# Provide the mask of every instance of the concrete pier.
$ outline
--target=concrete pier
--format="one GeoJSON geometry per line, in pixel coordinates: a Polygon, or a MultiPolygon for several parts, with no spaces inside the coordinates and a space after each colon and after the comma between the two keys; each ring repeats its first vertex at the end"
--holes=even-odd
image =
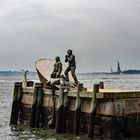
{"type": "Polygon", "coordinates": [[[93,138],[94,135],[99,135],[105,137],[114,137],[117,135],[122,134],[125,136],[129,136],[133,137],[137,136],[140,137],[140,95],[140,91],[136,90],[108,89],[104,87],[104,83],[96,84],[95,83],[94,88],[85,90],[79,84],[78,88],[71,88],[66,90],[64,89],[70,86],[60,86],[60,89],[55,91],[54,95],[52,95],[52,89],[48,89],[43,87],[41,83],[33,83],[33,86],[22,87],[22,83],[18,84],[16,81],[15,85],[11,115],[10,124],[18,125],[18,123],[22,123],[30,126],[31,127],[50,127],[50,124],[52,117],[54,122],[52,128],[56,130],[57,133],[72,133],[76,135],[87,134],[88,137],[93,138]]]}

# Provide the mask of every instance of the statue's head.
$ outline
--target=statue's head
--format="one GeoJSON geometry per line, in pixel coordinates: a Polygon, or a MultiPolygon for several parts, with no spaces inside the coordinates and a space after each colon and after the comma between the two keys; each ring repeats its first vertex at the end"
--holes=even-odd
{"type": "Polygon", "coordinates": [[[56,62],[60,61],[60,57],[58,56],[55,58],[56,62]]]}
{"type": "Polygon", "coordinates": [[[70,48],[67,52],[67,53],[69,56],[72,55],[72,50],[70,48]]]}

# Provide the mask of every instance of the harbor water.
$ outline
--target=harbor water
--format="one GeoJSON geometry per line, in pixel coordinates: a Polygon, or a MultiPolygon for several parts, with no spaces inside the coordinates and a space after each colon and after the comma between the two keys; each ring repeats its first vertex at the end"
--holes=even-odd
{"type": "MultiPolygon", "coordinates": [[[[20,125],[16,126],[10,126],[9,123],[11,112],[12,99],[13,93],[14,83],[23,80],[23,76],[21,75],[13,76],[0,76],[0,140],[88,140],[87,135],[74,136],[73,134],[56,134],[55,130],[47,129],[33,129],[27,126],[20,125]]],[[[123,74],[119,75],[115,75],[95,74],[78,74],[78,77],[79,81],[83,83],[85,88],[86,87],[93,87],[93,85],[98,83],[102,81],[104,82],[105,88],[114,88],[140,90],[140,75],[127,75],[123,74]]],[[[30,75],[27,77],[31,80],[33,80],[37,81],[38,79],[36,75],[30,75]]],[[[136,138],[126,138],[118,136],[119,137],[115,139],[130,140],[139,140],[136,138]]],[[[94,140],[99,140],[102,138],[98,137],[95,137],[94,140]]]]}

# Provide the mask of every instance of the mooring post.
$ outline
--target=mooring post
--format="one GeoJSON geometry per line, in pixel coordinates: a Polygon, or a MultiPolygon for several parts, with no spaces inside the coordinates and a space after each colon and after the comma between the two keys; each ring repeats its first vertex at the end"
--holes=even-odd
{"type": "Polygon", "coordinates": [[[40,85],[40,83],[35,83],[35,86],[33,96],[33,101],[31,114],[30,123],[30,127],[34,127],[32,128],[36,127],[36,123],[35,125],[36,119],[36,111],[38,96],[38,92],[40,85]]]}
{"type": "Polygon", "coordinates": [[[99,87],[100,89],[104,89],[104,82],[99,82],[99,87]]]}
{"type": "Polygon", "coordinates": [[[68,101],[67,94],[67,90],[65,91],[63,91],[63,105],[62,118],[62,132],[65,133],[66,133],[66,127],[67,113],[67,107],[68,101]]]}
{"type": "Polygon", "coordinates": [[[38,94],[37,98],[36,109],[35,122],[35,127],[38,128],[39,128],[40,121],[40,117],[42,108],[43,96],[43,85],[44,84],[40,83],[36,86],[38,86],[38,94]]]}
{"type": "Polygon", "coordinates": [[[55,110],[56,112],[55,105],[55,84],[53,84],[51,85],[52,95],[52,101],[53,103],[52,108],[51,119],[48,123],[48,126],[53,129],[55,128],[56,120],[56,114],[55,110]]]}
{"type": "Polygon", "coordinates": [[[77,94],[76,101],[75,110],[74,123],[74,133],[75,135],[79,135],[80,123],[81,109],[81,104],[80,95],[80,91],[82,91],[83,85],[82,83],[79,83],[77,89],[77,94]]]}
{"type": "Polygon", "coordinates": [[[56,123],[56,115],[55,102],[56,99],[55,94],[55,88],[53,86],[52,92],[53,96],[52,94],[53,98],[52,96],[53,103],[52,114],[52,121],[51,128],[53,128],[54,130],[56,123]]]}
{"type": "Polygon", "coordinates": [[[94,131],[94,127],[96,116],[97,104],[96,93],[100,92],[99,91],[99,84],[95,84],[94,87],[93,91],[93,95],[91,103],[91,106],[89,120],[88,133],[88,137],[93,138],[94,131]]]}
{"type": "Polygon", "coordinates": [[[22,95],[22,83],[20,82],[16,82],[14,86],[13,100],[11,113],[10,124],[12,125],[16,125],[18,121],[19,112],[20,108],[20,106],[22,95]]]}
{"type": "Polygon", "coordinates": [[[60,87],[60,92],[59,96],[58,107],[56,121],[56,132],[59,133],[61,132],[62,128],[62,119],[63,105],[63,90],[61,86],[60,87]]]}

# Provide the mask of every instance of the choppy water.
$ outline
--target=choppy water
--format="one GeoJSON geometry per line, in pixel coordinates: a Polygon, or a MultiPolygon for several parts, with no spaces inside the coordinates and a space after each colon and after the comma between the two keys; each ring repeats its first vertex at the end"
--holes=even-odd
{"type": "MultiPolygon", "coordinates": [[[[46,129],[33,129],[26,126],[18,125],[20,126],[10,126],[9,123],[11,110],[12,98],[13,92],[14,82],[22,80],[22,76],[0,76],[0,140],[48,140],[88,140],[87,136],[85,135],[84,135],[77,137],[72,134],[56,134],[54,130],[46,129]]],[[[140,75],[107,75],[83,74],[79,74],[78,77],[79,78],[81,82],[83,82],[85,87],[93,87],[93,84],[100,83],[98,82],[103,81],[105,83],[105,87],[110,88],[132,89],[140,89],[140,75]]],[[[127,138],[123,138],[121,139],[130,140],[135,140],[137,139],[127,138]]],[[[36,80],[38,79],[34,76],[28,78],[36,80]]],[[[99,140],[98,136],[95,140],[99,140]]]]}

